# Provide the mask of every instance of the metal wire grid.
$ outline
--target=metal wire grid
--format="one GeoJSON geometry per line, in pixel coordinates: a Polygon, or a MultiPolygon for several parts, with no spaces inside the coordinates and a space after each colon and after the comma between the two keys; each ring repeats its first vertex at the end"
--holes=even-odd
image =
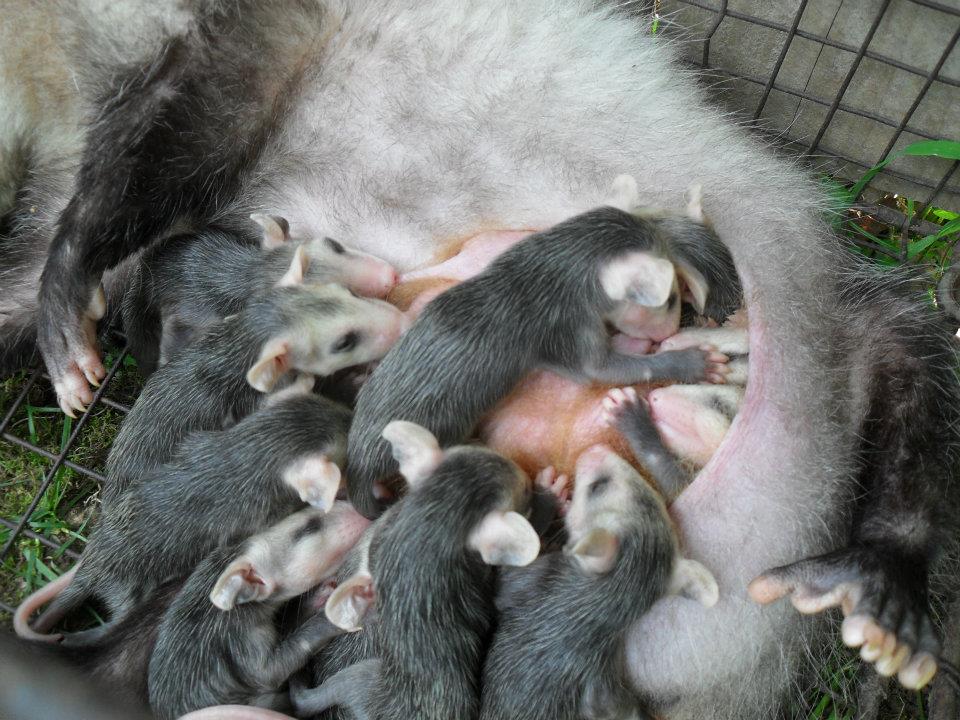
{"type": "MultiPolygon", "coordinates": [[[[18,411],[24,404],[31,389],[41,380],[49,382],[49,376],[39,368],[32,371],[0,422],[0,439],[35,453],[51,462],[36,493],[28,506],[16,521],[0,518],[0,524],[12,532],[0,550],[0,563],[14,550],[18,537],[23,536],[37,541],[57,553],[75,560],[79,558],[78,552],[48,537],[34,532],[27,527],[34,512],[61,468],[68,468],[101,484],[106,479],[101,473],[67,459],[98,406],[109,407],[125,415],[130,410],[129,406],[110,399],[105,394],[111,382],[123,365],[127,352],[125,347],[110,367],[104,380],[96,391],[92,402],[74,425],[70,434],[59,453],[53,453],[11,432],[11,424],[18,411]]],[[[14,608],[0,600],[0,610],[12,613],[14,608]]]]}
{"type": "MultiPolygon", "coordinates": [[[[730,9],[727,0],[721,0],[718,9],[698,0],[675,0],[684,4],[716,12],[716,18],[707,29],[703,42],[701,65],[709,69],[711,41],[724,19],[731,18],[755,23],[785,33],[785,41],[769,77],[763,78],[739,74],[717,68],[717,72],[763,86],[763,92],[753,112],[753,118],[760,118],[772,89],[815,102],[829,108],[816,136],[806,149],[806,154],[825,153],[865,168],[863,163],[840,152],[823,148],[820,141],[838,111],[854,114],[894,128],[894,133],[879,161],[887,155],[905,131],[926,138],[932,137],[910,124],[911,117],[934,81],[960,88],[960,80],[941,75],[941,70],[960,36],[960,24],[933,69],[926,71],[871,51],[868,46],[892,0],[884,0],[861,44],[854,46],[798,29],[809,0],[801,0],[790,27],[730,9]],[[868,57],[925,78],[924,85],[902,117],[896,120],[846,105],[841,101],[863,57],[868,57]],[[792,40],[798,36],[855,54],[855,59],[835,97],[827,99],[787,87],[776,81],[792,40]]],[[[105,393],[128,353],[125,348],[117,357],[87,410],[80,417],[59,453],[52,453],[12,433],[11,423],[26,400],[30,390],[41,380],[50,380],[39,368],[32,371],[0,423],[0,439],[48,459],[51,464],[30,504],[16,521],[0,518],[0,524],[12,531],[0,551],[0,563],[9,556],[20,536],[36,540],[48,548],[72,559],[79,558],[79,553],[50,538],[33,532],[28,526],[31,517],[61,468],[68,468],[99,483],[105,479],[101,473],[67,459],[98,406],[106,406],[125,414],[130,408],[106,397],[105,393]]],[[[934,202],[953,175],[959,163],[955,162],[937,183],[896,171],[888,171],[890,175],[931,189],[926,203],[934,202]]],[[[929,0],[908,0],[913,3],[938,10],[960,20],[960,10],[929,0]]],[[[0,611],[13,612],[14,608],[0,600],[0,611]]],[[[904,230],[915,224],[917,219],[905,218],[904,230]]]]}
{"type": "MultiPolygon", "coordinates": [[[[730,8],[728,0],[719,0],[719,6],[699,0],[671,0],[676,3],[715,13],[715,19],[703,30],[702,51],[698,64],[720,75],[741,80],[762,87],[760,98],[751,115],[754,120],[760,119],[773,89],[800,100],[806,100],[827,108],[826,114],[812,140],[801,150],[805,156],[826,155],[862,168],[868,169],[888,156],[905,132],[926,139],[941,139],[920,128],[910,124],[912,117],[935,82],[960,89],[960,80],[942,74],[942,69],[960,39],[960,7],[953,7],[931,0],[906,0],[913,4],[943,13],[945,21],[956,21],[957,27],[932,68],[926,70],[869,49],[871,43],[893,0],[882,0],[865,35],[859,45],[839,41],[820,34],[800,29],[800,23],[809,4],[808,0],[800,0],[790,26],[730,8]],[[767,77],[754,76],[711,65],[711,42],[724,21],[728,18],[754,24],[785,34],[781,50],[767,77]],[[844,103],[843,99],[865,57],[925,79],[923,85],[901,117],[896,119],[844,103]],[[826,98],[779,83],[778,78],[791,45],[797,36],[853,55],[853,60],[838,90],[833,97],[826,98]],[[823,147],[822,140],[839,110],[893,129],[893,133],[884,149],[871,165],[838,149],[823,147]]],[[[955,174],[960,161],[954,161],[936,182],[888,166],[882,171],[887,175],[925,188],[930,191],[923,203],[928,206],[934,203],[955,174]]],[[[918,215],[912,218],[905,218],[901,229],[907,232],[918,222],[918,215]]]]}

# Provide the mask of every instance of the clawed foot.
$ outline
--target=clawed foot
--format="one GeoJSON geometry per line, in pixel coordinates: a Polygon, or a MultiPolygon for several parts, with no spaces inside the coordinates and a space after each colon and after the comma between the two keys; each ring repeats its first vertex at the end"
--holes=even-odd
{"type": "Polygon", "coordinates": [[[75,325],[64,323],[65,317],[48,318],[44,313],[41,317],[38,338],[40,348],[58,398],[59,407],[72,419],[77,411],[84,412],[93,399],[92,386],[97,388],[106,376],[106,370],[101,360],[96,340],[96,325],[106,312],[106,302],[102,287],[98,285],[87,307],[80,315],[75,325]]]}
{"type": "Polygon", "coordinates": [[[556,470],[553,466],[549,466],[539,472],[534,480],[536,487],[553,496],[556,500],[559,509],[562,515],[569,505],[571,497],[571,490],[569,478],[566,474],[557,474],[556,470]]]}
{"type": "Polygon", "coordinates": [[[706,355],[706,367],[704,375],[704,380],[711,383],[718,384],[724,384],[730,371],[728,366],[729,358],[728,356],[718,351],[714,345],[702,345],[698,348],[706,355]]]}
{"type": "Polygon", "coordinates": [[[622,417],[628,413],[635,413],[641,407],[645,410],[649,410],[646,401],[638,395],[634,387],[612,388],[602,402],[602,420],[606,426],[616,427],[622,417]]]}
{"type": "Polygon", "coordinates": [[[335,501],[341,482],[341,472],[339,467],[324,454],[318,453],[301,457],[285,469],[283,476],[284,482],[296,491],[302,501],[324,512],[329,511],[335,501]]]}
{"type": "Polygon", "coordinates": [[[881,552],[858,548],[839,551],[770,570],[754,580],[749,587],[749,595],[757,602],[765,604],[790,594],[793,606],[801,612],[809,614],[840,606],[845,616],[842,626],[844,644],[859,649],[862,659],[875,665],[877,672],[887,677],[897,673],[900,683],[911,689],[920,689],[932,679],[937,671],[940,646],[930,615],[926,592],[926,579],[907,561],[892,555],[884,557],[881,552]]]}

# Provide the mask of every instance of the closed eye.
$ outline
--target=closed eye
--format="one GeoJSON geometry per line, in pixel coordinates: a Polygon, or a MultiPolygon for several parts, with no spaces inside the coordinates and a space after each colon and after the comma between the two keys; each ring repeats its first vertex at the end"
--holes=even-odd
{"type": "Polygon", "coordinates": [[[591,484],[588,490],[588,496],[593,497],[604,491],[610,483],[610,476],[601,476],[591,484]]]}
{"type": "Polygon", "coordinates": [[[344,254],[346,251],[343,245],[337,241],[329,237],[325,237],[324,241],[331,250],[336,254],[344,254]]]}
{"type": "Polygon", "coordinates": [[[332,347],[332,353],[339,353],[346,352],[356,347],[360,339],[360,334],[354,331],[351,331],[339,337],[332,347]]]}

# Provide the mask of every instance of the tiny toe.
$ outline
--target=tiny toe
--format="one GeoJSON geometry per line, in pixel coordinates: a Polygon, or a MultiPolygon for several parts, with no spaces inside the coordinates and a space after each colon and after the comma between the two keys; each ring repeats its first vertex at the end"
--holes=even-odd
{"type": "Polygon", "coordinates": [[[866,642],[860,647],[860,656],[865,662],[874,663],[881,659],[882,653],[882,645],[866,642]]]}
{"type": "Polygon", "coordinates": [[[872,624],[872,620],[868,616],[860,615],[852,615],[845,618],[841,627],[841,633],[844,644],[852,648],[861,647],[866,641],[866,632],[868,625],[872,624]]]}
{"type": "Polygon", "coordinates": [[[930,654],[925,652],[917,652],[899,672],[898,679],[906,688],[918,690],[924,687],[936,674],[938,667],[936,659],[930,654]]]}
{"type": "Polygon", "coordinates": [[[892,654],[888,656],[882,656],[876,664],[876,669],[878,673],[885,677],[890,677],[898,672],[911,655],[910,649],[907,645],[898,644],[892,654]]]}
{"type": "Polygon", "coordinates": [[[629,402],[638,403],[638,396],[635,388],[631,387],[626,387],[623,391],[626,398],[629,402]]]}

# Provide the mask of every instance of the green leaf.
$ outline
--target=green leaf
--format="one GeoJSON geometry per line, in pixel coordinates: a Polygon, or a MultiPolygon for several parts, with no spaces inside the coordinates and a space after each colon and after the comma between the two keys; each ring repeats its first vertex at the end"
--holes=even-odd
{"type": "Polygon", "coordinates": [[[866,172],[850,189],[854,198],[859,197],[863,190],[873,177],[888,164],[894,160],[905,155],[925,157],[934,156],[954,160],[960,160],[960,142],[947,140],[929,140],[914,143],[891,155],[866,172]]]}
{"type": "Polygon", "coordinates": [[[948,221],[957,219],[960,215],[960,214],[939,208],[930,208],[928,212],[941,220],[948,221]]]}
{"type": "Polygon", "coordinates": [[[908,242],[908,260],[912,261],[925,251],[939,239],[935,234],[908,242]]]}

